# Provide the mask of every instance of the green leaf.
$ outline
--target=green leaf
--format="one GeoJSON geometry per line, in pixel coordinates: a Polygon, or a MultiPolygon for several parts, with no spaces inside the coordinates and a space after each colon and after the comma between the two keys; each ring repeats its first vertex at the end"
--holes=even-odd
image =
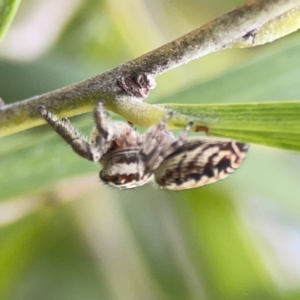
{"type": "Polygon", "coordinates": [[[0,0],[0,41],[1,41],[3,37],[14,17],[21,2],[21,0],[0,0]]]}
{"type": "Polygon", "coordinates": [[[170,123],[178,128],[182,128],[186,125],[188,121],[193,120],[198,131],[204,126],[207,126],[209,135],[225,137],[230,137],[241,141],[275,147],[289,150],[300,151],[300,101],[291,101],[287,102],[228,104],[202,104],[197,105],[191,104],[164,104],[163,107],[174,111],[175,116],[170,123]]]}
{"type": "MultiPolygon", "coordinates": [[[[300,99],[299,78],[300,78],[299,57],[300,46],[299,43],[299,33],[295,33],[289,42],[288,37],[284,41],[276,42],[280,45],[273,48],[265,48],[266,52],[256,56],[249,60],[245,63],[237,65],[230,70],[210,80],[203,82],[197,82],[189,86],[185,89],[178,92],[174,86],[175,93],[163,99],[157,99],[156,103],[188,103],[192,104],[209,103],[238,103],[276,101],[280,101],[300,99]]],[[[210,61],[213,69],[214,62],[210,61]]]]}
{"type": "MultiPolygon", "coordinates": [[[[70,148],[58,136],[45,134],[42,131],[32,130],[26,133],[20,133],[6,137],[1,140],[3,147],[0,152],[0,163],[2,172],[0,172],[0,200],[3,200],[32,191],[37,191],[42,187],[48,184],[52,184],[62,179],[91,172],[98,172],[98,168],[94,165],[73,154],[70,148]]],[[[94,181],[97,182],[97,174],[94,181]]]]}
{"type": "MultiPolygon", "coordinates": [[[[204,83],[196,83],[183,91],[164,99],[156,99],[161,103],[172,102],[177,104],[164,104],[163,107],[175,110],[178,115],[171,120],[171,126],[181,129],[193,118],[199,126],[209,122],[210,134],[235,138],[243,141],[256,143],[299,151],[299,105],[297,101],[275,103],[271,102],[263,103],[233,104],[232,102],[261,101],[287,99],[300,99],[299,81],[300,75],[300,70],[298,66],[300,46],[297,39],[285,43],[285,46],[256,57],[245,64],[237,66],[226,73],[204,83]],[[212,102],[224,102],[221,104],[212,104],[212,102]],[[275,105],[273,110],[269,110],[272,105],[275,105]]],[[[48,127],[42,127],[1,138],[0,159],[1,170],[0,175],[0,199],[3,200],[48,186],[64,178],[94,172],[96,182],[100,166],[92,164],[75,155],[67,144],[63,141],[48,127]]],[[[79,126],[77,118],[71,122],[80,129],[84,128],[87,135],[93,126],[90,113],[80,119],[81,125],[79,126]]],[[[35,72],[39,78],[31,77],[32,82],[47,75],[35,72]]],[[[31,71],[21,69],[22,75],[31,71]]],[[[74,67],[70,66],[69,68],[74,74],[74,67]]],[[[7,65],[5,71],[10,71],[7,65]]],[[[25,74],[22,79],[20,84],[24,81],[25,74]]],[[[18,81],[15,86],[20,86],[18,81]]]]}

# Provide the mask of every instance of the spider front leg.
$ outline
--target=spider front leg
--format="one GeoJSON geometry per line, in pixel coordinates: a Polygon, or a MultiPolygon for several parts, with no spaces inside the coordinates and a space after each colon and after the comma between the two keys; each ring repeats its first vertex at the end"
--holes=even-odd
{"type": "MultiPolygon", "coordinates": [[[[99,101],[95,109],[94,110],[94,119],[95,121],[97,134],[94,131],[92,135],[96,134],[97,135],[101,137],[105,139],[107,139],[109,135],[109,131],[108,122],[109,114],[104,110],[104,106],[102,101],[99,101]]],[[[93,136],[92,139],[93,141],[93,136]]]]}
{"type": "Polygon", "coordinates": [[[44,106],[40,106],[39,109],[41,114],[48,124],[53,127],[56,132],[68,143],[77,154],[89,160],[94,161],[92,152],[91,151],[89,143],[85,139],[81,134],[70,122],[67,118],[59,119],[49,111],[44,106]]]}
{"type": "Polygon", "coordinates": [[[93,155],[94,161],[100,161],[104,153],[106,153],[110,147],[113,139],[114,131],[110,125],[109,127],[109,115],[104,109],[104,105],[102,101],[99,101],[94,111],[93,116],[94,116],[95,126],[92,132],[91,137],[90,143],[91,147],[91,151],[93,155]]]}

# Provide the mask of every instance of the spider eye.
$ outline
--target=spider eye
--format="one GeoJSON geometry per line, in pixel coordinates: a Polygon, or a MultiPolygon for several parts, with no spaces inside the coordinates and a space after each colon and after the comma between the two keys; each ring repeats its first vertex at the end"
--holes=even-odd
{"type": "Polygon", "coordinates": [[[112,182],[117,185],[122,184],[120,177],[116,176],[110,180],[112,181],[112,182]]]}
{"type": "Polygon", "coordinates": [[[122,184],[122,180],[120,176],[118,175],[108,175],[103,172],[102,170],[100,173],[100,178],[104,183],[116,185],[120,185],[122,184]]]}

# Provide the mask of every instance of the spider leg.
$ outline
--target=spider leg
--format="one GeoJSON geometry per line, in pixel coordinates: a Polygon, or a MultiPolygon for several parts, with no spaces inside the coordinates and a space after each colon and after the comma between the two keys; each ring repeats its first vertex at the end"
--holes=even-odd
{"type": "Polygon", "coordinates": [[[141,151],[141,155],[147,166],[150,171],[152,171],[159,167],[163,160],[171,154],[185,143],[187,134],[194,124],[191,120],[186,126],[177,139],[172,135],[166,131],[166,124],[168,120],[173,116],[172,112],[170,112],[155,128],[146,133],[145,142],[144,146],[141,151]]]}
{"type": "Polygon", "coordinates": [[[173,112],[171,110],[158,124],[158,125],[151,127],[145,134],[145,139],[143,149],[145,154],[149,153],[160,144],[160,142],[167,132],[166,129],[166,125],[169,119],[173,116],[173,112]]]}
{"type": "Polygon", "coordinates": [[[135,125],[133,123],[129,121],[127,121],[128,125],[129,125],[134,129],[135,129],[135,125]]]}
{"type": "Polygon", "coordinates": [[[48,124],[53,127],[56,132],[68,143],[77,154],[89,160],[94,161],[93,156],[89,144],[81,134],[70,122],[67,118],[59,119],[49,111],[44,106],[40,106],[39,109],[41,114],[48,124]]]}
{"type": "Polygon", "coordinates": [[[182,132],[181,133],[179,138],[185,138],[187,134],[191,129],[193,127],[194,123],[193,121],[190,121],[186,126],[182,132]]]}
{"type": "Polygon", "coordinates": [[[94,110],[93,117],[94,115],[95,126],[92,132],[90,140],[91,151],[93,155],[94,161],[100,161],[104,151],[106,151],[107,141],[108,141],[112,138],[113,132],[108,125],[109,123],[109,115],[104,109],[104,105],[103,101],[99,101],[95,109],[94,110]]]}
{"type": "Polygon", "coordinates": [[[152,127],[145,133],[144,138],[144,142],[140,154],[141,157],[147,167],[146,170],[151,171],[155,169],[160,165],[164,158],[164,153],[168,148],[174,141],[174,137],[172,133],[166,130],[166,125],[168,121],[172,116],[174,112],[169,112],[161,121],[157,126],[152,127]]]}
{"type": "Polygon", "coordinates": [[[163,159],[167,157],[177,149],[185,143],[187,134],[190,130],[193,127],[194,123],[193,121],[190,121],[186,126],[182,132],[180,133],[179,137],[170,144],[168,148],[167,147],[163,153],[163,159]]]}
{"type": "Polygon", "coordinates": [[[108,117],[109,117],[108,113],[104,110],[104,106],[102,101],[99,101],[94,111],[94,118],[96,126],[96,129],[100,135],[102,137],[106,139],[108,138],[109,132],[108,125],[107,127],[108,121],[108,117]]]}

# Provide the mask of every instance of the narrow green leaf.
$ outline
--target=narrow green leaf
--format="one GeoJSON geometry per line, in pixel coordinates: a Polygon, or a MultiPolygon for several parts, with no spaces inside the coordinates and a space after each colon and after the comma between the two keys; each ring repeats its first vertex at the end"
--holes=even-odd
{"type": "Polygon", "coordinates": [[[192,119],[195,123],[195,129],[199,131],[203,130],[203,126],[207,126],[209,135],[234,138],[241,141],[275,147],[289,150],[300,151],[300,101],[290,101],[286,102],[251,103],[235,104],[201,104],[197,105],[193,104],[167,104],[161,105],[165,108],[173,110],[175,114],[174,118],[170,122],[171,125],[177,128],[183,128],[192,119]]]}
{"type": "Polygon", "coordinates": [[[21,0],[0,0],[0,42],[4,36],[4,35],[13,19],[19,6],[21,2],[21,0]]]}
{"type": "Polygon", "coordinates": [[[236,66],[224,73],[219,75],[211,80],[204,82],[196,82],[179,92],[175,90],[173,94],[163,99],[157,99],[154,103],[188,103],[192,104],[217,103],[228,103],[267,102],[293,100],[300,99],[299,79],[300,75],[299,60],[299,53],[300,49],[299,38],[299,33],[294,33],[294,37],[289,40],[285,38],[285,42],[281,41],[281,46],[267,49],[265,53],[256,56],[244,63],[236,66]]]}

